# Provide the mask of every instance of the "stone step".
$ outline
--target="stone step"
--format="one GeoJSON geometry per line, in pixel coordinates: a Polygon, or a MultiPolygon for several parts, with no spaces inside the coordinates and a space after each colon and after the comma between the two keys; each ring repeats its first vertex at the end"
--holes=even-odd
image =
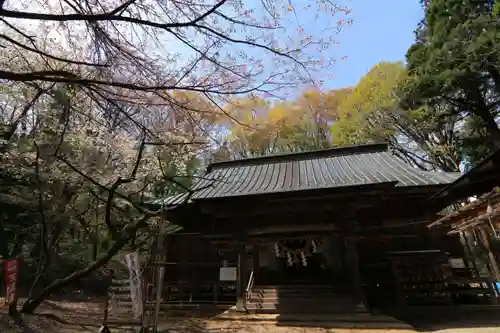
{"type": "MultiPolygon", "coordinates": [[[[318,313],[355,313],[359,311],[355,294],[349,287],[343,286],[300,284],[290,285],[256,285],[252,290],[247,301],[247,310],[251,312],[260,313],[267,313],[271,314],[276,313],[307,313],[311,314],[318,313]]],[[[366,311],[363,306],[362,311],[366,311]]]]}
{"type": "Polygon", "coordinates": [[[307,286],[289,287],[290,286],[283,287],[259,286],[255,286],[251,289],[255,289],[269,291],[323,291],[329,291],[327,290],[336,291],[351,290],[351,288],[341,286],[337,287],[333,286],[327,286],[311,287],[307,286]]]}
{"type": "Polygon", "coordinates": [[[379,315],[371,315],[367,312],[345,313],[339,313],[333,314],[329,313],[317,314],[304,313],[296,314],[267,313],[244,314],[243,313],[229,310],[222,314],[215,317],[214,320],[223,320],[225,321],[232,320],[240,322],[244,322],[248,325],[255,324],[255,325],[270,324],[285,326],[314,327],[341,329],[359,329],[368,332],[369,329],[386,331],[387,329],[412,330],[411,326],[392,317],[379,315]]]}
{"type": "Polygon", "coordinates": [[[112,300],[121,301],[130,301],[131,299],[131,295],[129,294],[115,294],[112,296],[112,300]]]}
{"type": "Polygon", "coordinates": [[[300,296],[290,297],[268,296],[264,297],[257,295],[248,295],[247,298],[249,301],[258,302],[297,302],[308,303],[315,302],[319,303],[340,302],[348,302],[356,297],[350,296],[343,296],[321,297],[306,297],[300,296]]]}
{"type": "Polygon", "coordinates": [[[253,289],[250,293],[251,297],[268,298],[307,298],[324,299],[347,298],[351,297],[354,293],[350,291],[322,290],[324,291],[300,290],[271,290],[253,289]]]}
{"type": "Polygon", "coordinates": [[[354,301],[344,302],[252,302],[248,302],[249,305],[254,304],[258,306],[264,307],[268,307],[273,306],[281,308],[294,308],[304,310],[316,309],[331,308],[349,308],[354,307],[358,304],[354,301]]]}
{"type": "Polygon", "coordinates": [[[264,297],[272,297],[276,296],[291,297],[307,297],[305,298],[314,297],[334,297],[338,296],[339,297],[353,295],[355,292],[348,290],[341,291],[333,290],[324,290],[320,291],[308,290],[272,290],[252,289],[251,292],[252,294],[257,295],[264,297]]]}
{"type": "Polygon", "coordinates": [[[313,283],[309,284],[306,283],[302,284],[293,284],[271,285],[264,285],[256,284],[253,286],[254,288],[267,289],[338,289],[343,289],[347,287],[345,285],[341,285],[335,286],[337,285],[323,284],[315,284],[313,283]]]}
{"type": "Polygon", "coordinates": [[[352,294],[353,292],[349,290],[345,290],[341,291],[337,290],[290,290],[292,289],[286,290],[264,289],[258,289],[254,288],[250,291],[254,294],[265,295],[309,295],[313,296],[330,295],[335,295],[352,294]]]}
{"type": "Polygon", "coordinates": [[[283,316],[276,314],[246,314],[232,308],[214,317],[215,320],[222,319],[232,319],[240,321],[280,321],[284,317],[289,320],[312,321],[328,322],[329,321],[351,321],[374,322],[382,322],[395,321],[394,317],[386,315],[374,315],[367,312],[347,314],[340,314],[333,317],[328,314],[303,314],[305,315],[298,314],[283,316]]]}
{"type": "Polygon", "coordinates": [[[246,307],[247,311],[251,312],[264,313],[297,314],[302,314],[306,313],[310,314],[345,313],[367,312],[364,308],[359,309],[354,301],[353,302],[348,304],[340,303],[318,304],[311,303],[306,305],[298,303],[248,303],[246,307]]]}
{"type": "Polygon", "coordinates": [[[351,300],[356,299],[351,295],[335,295],[331,297],[290,297],[268,296],[263,297],[261,296],[252,294],[248,299],[249,301],[254,302],[266,302],[268,303],[273,302],[277,303],[282,302],[286,302],[317,303],[344,302],[348,302],[351,300]]]}
{"type": "Polygon", "coordinates": [[[289,292],[294,293],[312,293],[335,292],[340,292],[338,293],[347,292],[351,292],[353,291],[349,288],[335,288],[331,287],[319,288],[309,288],[305,287],[299,288],[271,288],[253,287],[252,289],[253,291],[257,291],[265,293],[271,293],[276,292],[285,293],[289,292]]]}

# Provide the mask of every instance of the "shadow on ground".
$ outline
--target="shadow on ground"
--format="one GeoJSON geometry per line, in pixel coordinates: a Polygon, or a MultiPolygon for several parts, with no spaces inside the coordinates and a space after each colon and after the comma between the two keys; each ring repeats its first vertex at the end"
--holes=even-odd
{"type": "Polygon", "coordinates": [[[334,315],[316,315],[304,313],[300,314],[282,314],[278,315],[266,314],[242,315],[230,313],[217,317],[217,320],[240,322],[244,321],[249,327],[252,323],[258,325],[274,325],[274,327],[336,329],[347,329],[377,332],[387,330],[405,332],[434,332],[444,330],[448,332],[479,332],[481,328],[489,328],[483,332],[492,332],[500,326],[500,306],[464,307],[448,306],[444,307],[429,307],[416,309],[412,308],[400,313],[381,312],[372,314],[362,313],[342,315],[338,314],[334,315]]]}
{"type": "Polygon", "coordinates": [[[0,318],[0,329],[2,333],[84,333],[97,332],[97,328],[95,327],[77,323],[72,323],[53,315],[43,314],[45,315],[21,315],[15,318],[4,315],[0,318]]]}
{"type": "Polygon", "coordinates": [[[346,329],[381,330],[397,330],[412,331],[412,327],[406,323],[395,318],[384,314],[372,315],[368,313],[323,314],[303,313],[262,314],[243,314],[229,311],[212,319],[212,321],[221,322],[245,323],[249,327],[263,325],[285,328],[294,328],[337,329],[346,329]]]}
{"type": "MultiPolygon", "coordinates": [[[[95,310],[99,308],[88,304],[80,303],[67,305],[56,302],[46,301],[35,315],[20,315],[15,318],[10,317],[6,314],[0,312],[0,333],[98,333],[102,324],[102,312],[95,310]]],[[[199,333],[222,332],[235,332],[235,329],[223,328],[223,329],[207,327],[207,323],[223,311],[222,309],[198,309],[180,310],[163,311],[159,321],[159,328],[158,333],[199,333]]],[[[141,330],[139,325],[131,325],[126,323],[130,318],[130,314],[123,314],[123,313],[113,318],[114,322],[108,323],[111,333],[137,333],[141,330]]]]}
{"type": "Polygon", "coordinates": [[[15,318],[10,317],[6,315],[3,315],[0,320],[0,327],[5,331],[10,333],[11,332],[33,333],[50,332],[50,331],[43,330],[43,328],[36,327],[32,327],[26,323],[24,319],[20,316],[15,318]]]}
{"type": "Polygon", "coordinates": [[[500,327],[500,306],[483,306],[481,307],[441,307],[435,308],[431,307],[419,309],[409,309],[404,312],[391,314],[396,318],[408,323],[416,330],[422,332],[431,332],[443,330],[448,330],[451,332],[458,329],[471,329],[471,332],[476,332],[475,329],[484,328],[496,328],[500,327]]]}
{"type": "MultiPolygon", "coordinates": [[[[492,307],[477,309],[468,309],[444,307],[407,310],[403,313],[389,315],[379,314],[371,316],[365,313],[343,317],[339,316],[317,316],[301,314],[295,315],[263,315],[241,314],[228,311],[221,314],[221,310],[194,309],[163,312],[160,321],[158,333],[211,333],[215,332],[224,333],[295,333],[336,332],[368,332],[372,333],[379,332],[434,332],[443,330],[450,333],[461,332],[473,333],[488,332],[500,332],[500,307],[492,307]],[[486,327],[490,329],[481,330],[486,327]]],[[[64,305],[48,303],[37,315],[24,315],[14,319],[4,315],[0,315],[0,333],[98,333],[102,318],[95,311],[88,311],[68,312],[64,305]]],[[[123,325],[110,325],[111,333],[138,333],[140,328],[123,325]]]]}
{"type": "Polygon", "coordinates": [[[377,316],[363,315],[345,317],[335,315],[328,318],[313,318],[293,317],[290,315],[285,316],[280,316],[276,323],[277,326],[286,327],[318,328],[329,329],[347,329],[370,330],[395,330],[410,331],[414,328],[407,323],[390,316],[376,315],[377,316]]]}

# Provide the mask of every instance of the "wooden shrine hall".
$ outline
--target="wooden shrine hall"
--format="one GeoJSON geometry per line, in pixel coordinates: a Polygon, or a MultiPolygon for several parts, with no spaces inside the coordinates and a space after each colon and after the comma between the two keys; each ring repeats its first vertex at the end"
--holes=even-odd
{"type": "Polygon", "coordinates": [[[407,164],[390,152],[386,144],[366,145],[214,163],[209,165],[204,175],[194,185],[190,192],[153,202],[166,208],[166,222],[181,226],[182,230],[165,237],[162,264],[165,268],[163,299],[168,303],[186,306],[190,304],[236,304],[237,309],[249,311],[290,311],[341,312],[358,311],[368,308],[394,305],[409,301],[409,296],[404,294],[406,280],[422,285],[420,279],[434,283],[415,298],[415,302],[440,302],[442,284],[440,268],[450,255],[461,255],[462,249],[458,238],[446,236],[425,227],[442,207],[430,204],[427,199],[458,178],[459,174],[421,171],[407,164]]]}

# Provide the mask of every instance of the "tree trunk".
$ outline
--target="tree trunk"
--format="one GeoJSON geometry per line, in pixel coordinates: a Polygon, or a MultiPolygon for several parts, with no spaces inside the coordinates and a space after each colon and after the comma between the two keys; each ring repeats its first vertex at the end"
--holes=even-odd
{"type": "Polygon", "coordinates": [[[19,312],[17,310],[17,297],[16,299],[13,303],[9,304],[8,310],[8,314],[10,317],[14,317],[18,316],[19,312]]]}
{"type": "Polygon", "coordinates": [[[496,148],[500,146],[500,130],[494,118],[485,102],[483,97],[478,87],[474,86],[469,90],[468,95],[468,99],[474,102],[475,106],[472,112],[476,115],[483,121],[488,134],[492,139],[495,143],[496,148]]]}
{"type": "Polygon", "coordinates": [[[62,279],[58,279],[48,286],[38,295],[34,298],[26,301],[21,309],[21,313],[32,313],[47,297],[68,285],[92,273],[102,266],[109,262],[109,260],[121,250],[130,240],[138,229],[142,227],[145,220],[141,220],[141,221],[133,225],[126,229],[122,237],[118,238],[111,248],[97,260],[93,262],[86,268],[75,272],[72,274],[62,279]]]}
{"type": "Polygon", "coordinates": [[[489,66],[488,69],[488,71],[495,84],[494,86],[494,90],[498,93],[496,94],[500,94],[500,73],[495,67],[491,66],[489,66]]]}

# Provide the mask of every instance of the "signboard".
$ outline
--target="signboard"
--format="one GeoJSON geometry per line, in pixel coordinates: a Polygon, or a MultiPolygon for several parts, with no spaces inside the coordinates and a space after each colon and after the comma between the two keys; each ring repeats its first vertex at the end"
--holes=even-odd
{"type": "Polygon", "coordinates": [[[125,256],[125,261],[129,271],[130,294],[131,294],[132,307],[134,318],[139,319],[141,316],[143,311],[142,292],[141,283],[140,268],[139,257],[137,252],[133,252],[125,256]]]}
{"type": "Polygon", "coordinates": [[[237,268],[235,267],[221,267],[220,270],[220,281],[236,281],[237,279],[237,268]]]}
{"type": "Polygon", "coordinates": [[[16,299],[17,282],[18,276],[18,258],[3,260],[3,268],[5,281],[6,291],[6,305],[10,305],[14,303],[16,299]]]}
{"type": "Polygon", "coordinates": [[[450,264],[452,268],[466,268],[465,263],[463,259],[464,258],[450,258],[449,260],[449,264],[450,264]]]}

